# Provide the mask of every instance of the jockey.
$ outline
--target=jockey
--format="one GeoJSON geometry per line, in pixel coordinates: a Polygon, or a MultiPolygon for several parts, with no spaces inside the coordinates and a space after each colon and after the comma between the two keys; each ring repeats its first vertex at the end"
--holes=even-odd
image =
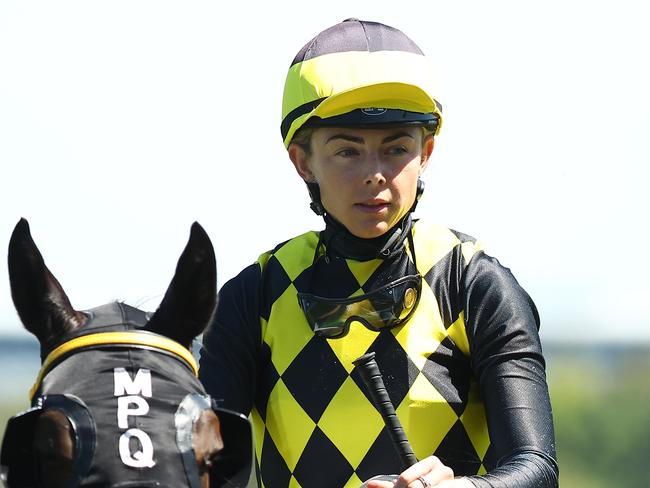
{"type": "Polygon", "coordinates": [[[222,287],[216,315],[205,335],[199,375],[208,393],[226,408],[250,414],[254,424],[259,484],[266,487],[357,487],[368,480],[368,487],[556,487],[558,475],[551,410],[538,331],[540,318],[532,301],[507,268],[483,251],[479,242],[468,235],[412,217],[424,187],[420,177],[426,169],[442,124],[442,109],[435,92],[433,69],[417,45],[401,31],[380,23],[348,19],[321,32],[298,52],[289,69],[283,95],[281,134],[291,162],[308,187],[312,209],[325,220],[323,231],[310,231],[279,244],[222,287]],[[374,352],[391,401],[419,463],[403,467],[383,422],[352,361],[368,352],[374,352]],[[371,477],[399,473],[392,481],[371,477]]]}

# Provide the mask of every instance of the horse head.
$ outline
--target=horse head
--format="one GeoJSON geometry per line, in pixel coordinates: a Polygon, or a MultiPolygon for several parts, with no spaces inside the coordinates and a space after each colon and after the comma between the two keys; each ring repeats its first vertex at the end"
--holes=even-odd
{"type": "Polygon", "coordinates": [[[31,393],[32,408],[14,417],[8,422],[1,454],[2,476],[8,488],[66,488],[87,487],[153,488],[246,486],[252,465],[252,441],[249,421],[242,415],[222,409],[208,396],[196,376],[198,367],[190,351],[192,341],[210,322],[216,306],[216,267],[214,251],[208,236],[198,223],[193,224],[188,242],[178,262],[174,276],[156,312],[152,315],[123,303],[111,303],[85,311],[75,310],[59,282],[49,270],[31,236],[27,221],[23,219],[16,225],[10,241],[8,259],[12,298],[24,327],[39,339],[42,367],[31,393]]]}

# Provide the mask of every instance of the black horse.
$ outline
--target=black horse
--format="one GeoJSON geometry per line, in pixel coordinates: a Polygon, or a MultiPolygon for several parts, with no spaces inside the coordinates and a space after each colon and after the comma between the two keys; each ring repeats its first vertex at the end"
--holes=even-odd
{"type": "Polygon", "coordinates": [[[24,327],[38,338],[41,348],[42,368],[31,392],[32,408],[10,419],[7,425],[1,453],[2,476],[8,488],[155,488],[246,486],[252,465],[252,441],[250,425],[244,416],[220,408],[205,392],[197,377],[197,365],[189,349],[193,340],[209,323],[216,305],[216,265],[213,247],[205,231],[196,223],[192,226],[189,241],[178,262],[175,274],[157,311],[152,315],[122,303],[112,303],[86,311],[75,311],[60,284],[50,272],[32,239],[27,221],[23,219],[16,225],[10,241],[8,259],[12,298],[24,327]]]}

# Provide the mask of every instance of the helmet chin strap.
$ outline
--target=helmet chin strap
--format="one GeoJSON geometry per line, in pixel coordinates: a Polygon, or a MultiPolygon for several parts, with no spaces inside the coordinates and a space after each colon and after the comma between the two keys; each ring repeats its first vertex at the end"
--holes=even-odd
{"type": "MultiPolygon", "coordinates": [[[[310,207],[317,215],[321,216],[325,215],[326,211],[322,203],[320,193],[319,185],[314,182],[306,182],[311,200],[310,207]]],[[[413,204],[408,213],[411,213],[415,210],[420,199],[424,191],[425,185],[423,181],[419,177],[417,181],[416,196],[413,204]]]]}
{"type": "Polygon", "coordinates": [[[310,207],[317,215],[322,216],[326,213],[325,209],[321,201],[319,185],[314,182],[306,182],[311,200],[310,207]]]}
{"type": "Polygon", "coordinates": [[[310,206],[317,215],[323,216],[327,227],[320,234],[327,249],[346,257],[363,261],[378,258],[386,259],[395,253],[400,247],[405,238],[409,238],[412,221],[412,214],[424,190],[424,182],[418,179],[415,199],[411,207],[391,229],[382,235],[375,238],[366,239],[355,236],[341,223],[328,213],[321,202],[318,184],[311,182],[307,183],[312,202],[310,206]]]}
{"type": "Polygon", "coordinates": [[[415,210],[420,199],[424,191],[425,187],[424,181],[422,181],[419,177],[417,181],[416,196],[414,202],[412,206],[409,211],[409,213],[411,213],[415,210]]]}
{"type": "MultiPolygon", "coordinates": [[[[380,255],[384,256],[390,254],[391,250],[392,250],[394,245],[399,241],[402,236],[402,232],[403,232],[401,227],[397,227],[391,236],[379,252],[380,255]]],[[[410,229],[410,214],[415,210],[420,199],[424,191],[424,182],[418,177],[416,192],[416,196],[413,204],[407,213],[408,219],[408,224],[405,225],[410,229]]],[[[402,217],[402,223],[407,221],[402,217]]],[[[413,253],[414,258],[416,253],[413,253]]]]}

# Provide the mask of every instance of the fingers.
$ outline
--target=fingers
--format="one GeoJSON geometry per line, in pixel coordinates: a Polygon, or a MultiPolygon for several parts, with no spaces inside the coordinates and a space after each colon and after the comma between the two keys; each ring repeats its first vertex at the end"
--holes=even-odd
{"type": "Polygon", "coordinates": [[[392,488],[398,476],[396,475],[378,475],[366,481],[360,488],[392,488]]]}
{"type": "Polygon", "coordinates": [[[410,467],[401,474],[394,485],[394,488],[424,488],[433,487],[442,482],[454,479],[454,474],[452,469],[446,466],[435,456],[431,456],[422,460],[410,467]]]}
{"type": "Polygon", "coordinates": [[[454,475],[453,470],[445,465],[436,456],[431,456],[420,461],[407,469],[399,476],[395,482],[379,480],[368,480],[366,484],[367,488],[423,488],[434,487],[442,483],[447,487],[447,481],[454,481],[454,475]]]}
{"type": "Polygon", "coordinates": [[[391,488],[395,487],[393,482],[383,481],[374,480],[372,481],[368,481],[366,485],[367,487],[368,488],[391,488]]]}

